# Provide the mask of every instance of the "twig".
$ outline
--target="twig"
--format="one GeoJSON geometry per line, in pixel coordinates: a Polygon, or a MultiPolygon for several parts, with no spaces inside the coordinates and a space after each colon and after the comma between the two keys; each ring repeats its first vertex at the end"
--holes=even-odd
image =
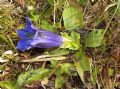
{"type": "Polygon", "coordinates": [[[58,60],[63,60],[68,59],[64,56],[60,56],[62,57],[58,57],[46,58],[40,58],[42,59],[38,58],[34,58],[29,60],[21,60],[17,62],[25,62],[23,63],[28,62],[38,62],[45,61],[58,60]]]}
{"type": "MultiPolygon", "coordinates": [[[[23,63],[32,62],[40,62],[45,61],[58,60],[64,60],[68,58],[64,56],[56,57],[52,57],[46,58],[46,56],[38,56],[40,57],[36,57],[31,59],[26,60],[28,59],[24,60],[20,60],[16,62],[20,62],[23,63]]],[[[11,60],[4,59],[0,57],[0,63],[10,62],[9,61],[11,60]]],[[[20,59],[19,57],[18,59],[20,59]]]]}

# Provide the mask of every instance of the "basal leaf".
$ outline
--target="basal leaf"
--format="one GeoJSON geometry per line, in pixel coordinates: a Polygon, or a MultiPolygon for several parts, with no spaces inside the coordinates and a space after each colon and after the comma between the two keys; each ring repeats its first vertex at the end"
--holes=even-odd
{"type": "Polygon", "coordinates": [[[75,63],[76,69],[82,81],[84,82],[84,74],[86,71],[90,71],[90,61],[88,57],[86,57],[82,49],[79,49],[81,50],[77,53],[76,54],[76,62],[75,63]]]}
{"type": "Polygon", "coordinates": [[[68,30],[79,29],[83,27],[83,14],[82,10],[80,10],[77,8],[73,6],[69,5],[70,6],[65,7],[63,13],[63,17],[65,29],[68,30]]]}
{"type": "Polygon", "coordinates": [[[1,80],[0,85],[0,87],[3,89],[18,89],[18,88],[17,84],[11,81],[4,81],[2,82],[1,80]]]}
{"type": "Polygon", "coordinates": [[[71,38],[75,41],[79,41],[80,39],[80,34],[75,32],[71,32],[71,38]]]}
{"type": "Polygon", "coordinates": [[[26,83],[32,83],[32,82],[37,80],[44,79],[46,77],[47,77],[49,70],[44,68],[40,68],[40,69],[33,70],[20,74],[17,81],[20,86],[26,83]]]}
{"type": "Polygon", "coordinates": [[[103,35],[104,29],[98,29],[100,30],[94,29],[96,30],[93,30],[89,33],[86,35],[86,47],[98,47],[102,45],[103,45],[104,41],[104,38],[102,37],[103,35]]]}
{"type": "Polygon", "coordinates": [[[26,72],[19,75],[17,81],[20,86],[21,86],[26,83],[27,80],[30,76],[30,71],[28,72],[26,72]]]}

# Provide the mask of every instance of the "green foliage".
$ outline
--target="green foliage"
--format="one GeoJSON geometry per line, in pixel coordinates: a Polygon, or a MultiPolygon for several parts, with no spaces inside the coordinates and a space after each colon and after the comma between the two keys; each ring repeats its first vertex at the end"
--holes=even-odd
{"type": "Polygon", "coordinates": [[[117,14],[120,15],[120,0],[118,0],[117,3],[117,14]]]}
{"type": "MultiPolygon", "coordinates": [[[[58,76],[61,76],[63,74],[72,75],[71,70],[71,69],[75,67],[70,63],[63,63],[61,64],[60,65],[58,69],[57,69],[55,73],[57,77],[58,76]]],[[[56,67],[56,66],[55,65],[55,67],[56,67]]]]}
{"type": "Polygon", "coordinates": [[[55,68],[59,62],[56,60],[51,60],[50,63],[51,63],[50,67],[55,68]]]}
{"type": "Polygon", "coordinates": [[[115,71],[111,68],[109,68],[108,72],[110,76],[113,76],[114,72],[115,71]]]}
{"type": "Polygon", "coordinates": [[[79,1],[80,5],[86,5],[87,4],[87,0],[76,0],[79,1]]]}
{"type": "Polygon", "coordinates": [[[55,89],[59,89],[60,88],[64,85],[65,81],[65,78],[61,76],[59,78],[58,76],[55,80],[55,89]]]}
{"type": "Polygon", "coordinates": [[[91,72],[91,78],[92,84],[96,85],[94,84],[96,84],[98,79],[97,80],[98,77],[97,76],[99,72],[99,68],[94,67],[96,68],[94,68],[92,67],[90,68],[91,72]]]}
{"type": "Polygon", "coordinates": [[[117,11],[117,14],[120,15],[120,6],[117,11]]]}
{"type": "Polygon", "coordinates": [[[45,0],[47,1],[49,5],[53,6],[54,4],[54,0],[45,0]]]}
{"type": "Polygon", "coordinates": [[[62,72],[67,74],[71,75],[70,70],[72,67],[73,69],[73,65],[70,63],[63,63],[65,64],[61,64],[61,68],[62,72]]]}
{"type": "Polygon", "coordinates": [[[86,35],[86,41],[85,39],[86,45],[86,47],[98,47],[102,45],[103,45],[105,38],[104,40],[103,35],[104,29],[95,29],[93,30],[86,35]]]}
{"type": "MultiPolygon", "coordinates": [[[[87,85],[88,81],[92,86],[92,88],[96,88],[100,87],[105,88],[103,84],[110,84],[103,81],[108,81],[113,87],[118,85],[119,78],[115,77],[119,74],[118,65],[113,66],[119,62],[113,58],[119,58],[118,54],[119,48],[119,27],[120,20],[119,22],[120,8],[120,0],[104,0],[104,2],[100,2],[99,0],[13,0],[12,5],[10,2],[11,0],[0,0],[0,1],[4,2],[5,1],[9,3],[0,5],[0,55],[2,55],[0,62],[1,62],[0,69],[1,74],[0,75],[1,80],[0,83],[0,87],[3,89],[23,89],[23,87],[27,85],[24,84],[30,84],[35,81],[38,83],[37,81],[42,80],[41,84],[44,88],[49,81],[55,84],[54,88],[57,89],[64,88],[64,84],[74,76],[78,76],[79,75],[84,84],[87,85]],[[16,45],[19,39],[16,33],[16,29],[20,29],[24,28],[25,24],[21,24],[25,21],[26,16],[30,17],[31,21],[35,24],[35,26],[41,29],[50,31],[59,34],[60,31],[63,38],[63,43],[62,47],[45,49],[38,51],[34,50],[22,52],[16,51],[14,44],[16,45]],[[20,59],[24,58],[29,60],[29,57],[36,60],[40,62],[39,59],[43,59],[41,60],[44,61],[43,65],[49,69],[41,68],[21,73],[19,76],[17,74],[21,72],[16,69],[15,72],[9,68],[19,68],[19,62],[26,67],[26,62],[20,59]],[[103,75],[101,70],[105,65],[106,63],[109,63],[108,73],[103,80],[99,77],[103,75]],[[3,57],[2,53],[9,49],[13,51],[13,56],[9,55],[3,57]],[[79,31],[81,29],[84,31],[80,40],[80,34],[73,31],[79,31]],[[85,29],[89,30],[88,34],[83,37],[85,29]],[[9,59],[7,63],[2,63],[4,60],[9,59]],[[64,57],[67,60],[57,61],[60,60],[64,57]],[[6,73],[6,69],[9,77],[5,77],[6,73]],[[46,61],[50,61],[47,59],[51,59],[50,64],[46,61]],[[86,43],[81,45],[80,41],[86,43]],[[114,49],[116,53],[112,55],[112,50],[114,53],[114,49]],[[90,73],[90,76],[86,76],[87,73],[90,73]],[[106,42],[106,46],[101,46],[106,42]],[[100,46],[104,47],[106,49],[102,49],[100,46]],[[96,48],[93,50],[89,49],[89,48],[96,48]],[[14,59],[18,59],[20,61],[15,61],[14,59]],[[85,79],[88,79],[87,84],[85,79]],[[83,46],[86,49],[82,49],[83,46]],[[41,55],[45,53],[47,55],[41,55]],[[40,57],[36,57],[37,54],[40,57]],[[111,64],[114,59],[114,63],[111,64]],[[16,76],[19,78],[16,80],[16,76]],[[97,85],[99,87],[93,87],[97,85]],[[86,56],[87,53],[89,57],[86,56]],[[110,52],[107,51],[110,49],[110,52]],[[24,6],[23,8],[23,4],[25,4],[24,6]],[[13,79],[14,81],[10,81],[13,79]],[[112,80],[116,80],[115,82],[112,80]],[[85,36],[85,41],[84,39],[85,36]]],[[[33,64],[34,60],[29,61],[36,67],[37,63],[33,64]]],[[[75,88],[71,87],[74,89],[79,89],[79,87],[73,84],[75,88]]],[[[50,85],[52,84],[48,84],[48,86],[50,85]]],[[[82,31],[79,32],[82,33],[82,31]]],[[[85,33],[86,35],[86,30],[85,33]]],[[[20,69],[21,71],[21,66],[20,69]]],[[[104,68],[103,71],[104,73],[104,68]]],[[[77,80],[72,80],[75,81],[77,80]]],[[[104,85],[107,86],[109,85],[104,85]]]]}
{"type": "Polygon", "coordinates": [[[87,57],[86,56],[81,48],[80,51],[76,53],[75,57],[76,55],[76,59],[75,63],[76,69],[82,81],[84,82],[84,74],[86,71],[90,71],[90,63],[91,65],[89,58],[87,57]]]}
{"type": "Polygon", "coordinates": [[[46,30],[48,30],[52,32],[56,32],[55,28],[57,28],[55,26],[51,24],[46,20],[41,20],[40,23],[41,21],[40,26],[40,28],[46,30]]]}
{"type": "Polygon", "coordinates": [[[60,48],[53,50],[52,50],[48,53],[51,55],[56,55],[60,56],[69,54],[69,50],[63,49],[58,49],[60,48]]]}
{"type": "Polygon", "coordinates": [[[83,19],[83,14],[82,10],[78,10],[80,9],[73,6],[68,5],[70,6],[65,7],[63,13],[63,17],[64,25],[66,30],[71,30],[78,29],[82,28],[84,24],[83,19]]]}
{"type": "Polygon", "coordinates": [[[51,68],[52,68],[51,72],[55,71],[53,72],[56,72],[54,74],[56,75],[55,84],[55,89],[57,89],[62,88],[65,83],[67,82],[67,78],[70,76],[74,75],[74,71],[73,73],[71,69],[75,68],[74,67],[74,65],[70,63],[60,63],[59,61],[53,60],[49,62],[51,62],[51,68]]]}
{"type": "Polygon", "coordinates": [[[64,37],[64,41],[62,46],[60,47],[63,48],[67,48],[71,50],[78,50],[79,49],[81,45],[80,44],[80,34],[79,34],[75,32],[71,32],[70,36],[66,33],[61,33],[62,37],[64,37]]]}
{"type": "Polygon", "coordinates": [[[41,15],[43,13],[36,14],[35,12],[35,8],[34,8],[30,10],[29,9],[29,13],[31,17],[32,22],[33,21],[37,21],[41,15]]]}
{"type": "Polygon", "coordinates": [[[3,81],[5,82],[0,82],[0,87],[3,89],[18,89],[18,87],[16,83],[11,81],[3,81]]]}
{"type": "Polygon", "coordinates": [[[53,7],[51,6],[46,6],[46,8],[43,12],[44,17],[47,19],[51,17],[53,13],[53,7]]]}
{"type": "Polygon", "coordinates": [[[22,86],[24,84],[28,83],[32,83],[34,81],[38,80],[43,79],[48,76],[49,70],[44,68],[38,68],[40,69],[33,70],[23,73],[18,76],[18,80],[17,81],[20,86],[22,86]]]}

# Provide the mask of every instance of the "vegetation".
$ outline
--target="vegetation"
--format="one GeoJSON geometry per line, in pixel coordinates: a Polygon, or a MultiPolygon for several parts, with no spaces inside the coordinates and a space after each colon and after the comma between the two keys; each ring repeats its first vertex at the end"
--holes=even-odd
{"type": "MultiPolygon", "coordinates": [[[[120,87],[120,0],[0,0],[0,85],[1,89],[119,89],[120,87]],[[32,47],[26,51],[19,51],[16,47],[21,38],[18,37],[17,31],[26,27],[26,22],[25,20],[28,16],[34,26],[40,29],[56,34],[62,37],[63,41],[62,45],[57,47],[45,48],[32,47]]],[[[45,35],[49,38],[52,35],[45,35]]]]}

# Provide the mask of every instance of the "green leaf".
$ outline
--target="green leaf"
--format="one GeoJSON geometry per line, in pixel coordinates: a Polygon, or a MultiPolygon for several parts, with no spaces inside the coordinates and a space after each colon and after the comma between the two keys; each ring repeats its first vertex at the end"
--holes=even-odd
{"type": "Polygon", "coordinates": [[[119,15],[120,15],[120,4],[118,4],[118,6],[116,14],[119,15]]]}
{"type": "Polygon", "coordinates": [[[56,32],[55,27],[55,26],[51,24],[46,20],[41,20],[41,23],[40,28],[46,30],[53,32],[56,32]]]}
{"type": "Polygon", "coordinates": [[[75,41],[79,42],[80,38],[80,34],[75,32],[71,32],[71,38],[75,41]],[[77,40],[76,41],[76,39],[77,39],[77,40]]]}
{"type": "Polygon", "coordinates": [[[79,49],[81,50],[77,53],[76,54],[76,62],[75,63],[76,69],[82,81],[84,82],[84,75],[85,71],[90,71],[90,62],[88,57],[86,57],[82,49],[79,49]]]}
{"type": "Polygon", "coordinates": [[[117,10],[119,16],[120,14],[120,0],[118,0],[117,3],[117,10]]]}
{"type": "Polygon", "coordinates": [[[40,18],[43,12],[42,11],[38,13],[37,14],[35,8],[33,8],[29,10],[29,13],[31,17],[30,19],[35,22],[39,19],[39,16],[40,18]]]}
{"type": "Polygon", "coordinates": [[[93,30],[89,33],[86,35],[86,47],[98,47],[102,45],[103,45],[104,41],[103,35],[104,29],[96,29],[94,30],[93,30]]]}
{"type": "Polygon", "coordinates": [[[78,0],[81,6],[82,5],[86,5],[87,4],[87,0],[78,0]]]}
{"type": "Polygon", "coordinates": [[[73,75],[74,73],[71,74],[71,70],[69,70],[74,68],[73,64],[69,63],[63,63],[59,65],[61,66],[56,70],[55,75],[57,76],[61,76],[63,74],[73,75]]]}
{"type": "MultiPolygon", "coordinates": [[[[57,9],[61,8],[62,4],[63,6],[65,2],[65,0],[55,0],[55,8],[57,9]]],[[[54,0],[46,0],[48,4],[52,6],[53,8],[54,4],[54,0]]]]}
{"type": "Polygon", "coordinates": [[[51,60],[50,63],[51,63],[50,67],[55,68],[56,66],[59,62],[56,60],[51,60]]]}
{"type": "Polygon", "coordinates": [[[55,80],[55,89],[63,88],[61,87],[64,85],[65,81],[64,77],[60,76],[61,77],[57,77],[55,80]]]}
{"type": "Polygon", "coordinates": [[[40,69],[33,70],[20,74],[17,81],[20,86],[21,86],[26,83],[32,83],[34,81],[38,80],[43,79],[48,76],[48,74],[49,70],[44,68],[40,68],[40,69]]]}
{"type": "Polygon", "coordinates": [[[56,50],[52,50],[48,53],[51,55],[56,55],[60,56],[69,54],[69,50],[63,49],[54,49],[56,50]]]}
{"type": "Polygon", "coordinates": [[[70,63],[63,63],[65,64],[61,64],[61,70],[63,70],[63,73],[69,74],[70,76],[70,68],[72,68],[74,66],[70,63]]]}
{"type": "Polygon", "coordinates": [[[47,7],[46,5],[46,8],[43,12],[43,14],[46,19],[50,18],[51,15],[52,17],[53,11],[54,11],[52,6],[47,7]]]}
{"type": "Polygon", "coordinates": [[[84,24],[83,19],[83,14],[82,10],[78,10],[80,9],[75,7],[68,5],[70,6],[65,7],[63,12],[63,16],[64,24],[66,30],[71,30],[78,29],[82,28],[84,24]]]}
{"type": "Polygon", "coordinates": [[[65,71],[60,68],[62,67],[57,68],[57,69],[55,73],[56,76],[61,76],[64,72],[65,71]]]}
{"type": "Polygon", "coordinates": [[[60,47],[63,48],[67,48],[71,50],[78,50],[79,49],[81,45],[80,44],[80,34],[75,32],[71,32],[70,37],[67,33],[63,33],[61,34],[63,38],[64,36],[64,41],[62,46],[60,47]]]}
{"type": "Polygon", "coordinates": [[[53,6],[54,4],[54,0],[46,0],[49,5],[53,6]]]}
{"type": "Polygon", "coordinates": [[[17,84],[11,81],[3,81],[5,82],[0,81],[0,87],[2,87],[2,89],[5,89],[3,88],[8,89],[18,89],[18,88],[17,84]]]}
{"type": "Polygon", "coordinates": [[[91,68],[91,79],[93,84],[95,85],[97,82],[98,77],[97,79],[97,77],[99,72],[99,68],[95,67],[96,68],[91,67],[90,70],[91,68]]]}
{"type": "Polygon", "coordinates": [[[109,71],[108,71],[110,76],[113,76],[114,72],[114,69],[110,68],[109,67],[109,71]]]}

